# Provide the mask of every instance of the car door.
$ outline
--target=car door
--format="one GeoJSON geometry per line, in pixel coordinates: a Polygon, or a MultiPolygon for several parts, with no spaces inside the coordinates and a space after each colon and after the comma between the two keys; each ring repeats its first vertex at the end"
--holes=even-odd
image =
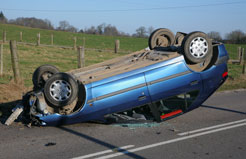
{"type": "Polygon", "coordinates": [[[190,71],[186,65],[184,60],[181,61],[175,62],[171,64],[161,67],[145,72],[145,76],[152,103],[153,102],[173,96],[194,90],[201,90],[202,88],[202,82],[200,74],[201,73],[190,71]]]}
{"type": "Polygon", "coordinates": [[[115,76],[108,79],[104,80],[104,82],[92,88],[93,103],[95,111],[100,112],[104,114],[109,114],[111,113],[123,111],[129,109],[133,107],[142,105],[150,102],[150,99],[144,75],[144,73],[140,73],[136,74],[125,73],[119,77],[115,76]]]}

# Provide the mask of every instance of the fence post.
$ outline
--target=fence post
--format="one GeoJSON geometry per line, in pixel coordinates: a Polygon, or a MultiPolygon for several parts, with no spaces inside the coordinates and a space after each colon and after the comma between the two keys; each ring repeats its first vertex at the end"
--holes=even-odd
{"type": "Polygon", "coordinates": [[[51,45],[55,44],[54,43],[54,40],[53,42],[54,38],[53,34],[51,34],[51,45]]]}
{"type": "Polygon", "coordinates": [[[84,47],[80,46],[77,48],[78,52],[78,68],[81,68],[85,66],[84,53],[84,47]]]}
{"type": "Polygon", "coordinates": [[[0,76],[4,75],[3,74],[3,45],[1,42],[0,47],[0,76]]]}
{"type": "Polygon", "coordinates": [[[20,42],[22,42],[22,32],[20,32],[20,42]]]}
{"type": "Polygon", "coordinates": [[[244,61],[244,55],[245,57],[244,52],[244,48],[242,48],[241,51],[241,58],[240,65],[243,65],[244,61]]]}
{"type": "Polygon", "coordinates": [[[10,44],[11,58],[12,64],[12,68],[14,73],[14,77],[15,83],[19,83],[20,81],[20,74],[18,60],[17,50],[16,43],[15,39],[13,42],[11,39],[10,44]]]}
{"type": "Polygon", "coordinates": [[[240,64],[241,62],[241,47],[238,47],[238,58],[240,64]]]}
{"type": "Polygon", "coordinates": [[[83,46],[85,49],[85,37],[83,37],[83,46]]]}
{"type": "Polygon", "coordinates": [[[120,47],[120,41],[119,40],[115,40],[115,53],[118,53],[118,51],[120,47]]]}
{"type": "Polygon", "coordinates": [[[40,46],[40,33],[38,33],[37,36],[37,46],[40,46]]]}
{"type": "Polygon", "coordinates": [[[243,63],[242,61],[243,67],[242,74],[245,74],[245,71],[246,67],[245,69],[246,65],[245,67],[246,63],[246,52],[243,48],[242,53],[242,59],[243,63]]]}
{"type": "Polygon", "coordinates": [[[4,29],[3,34],[3,43],[7,42],[6,41],[6,31],[4,29]]]}
{"type": "Polygon", "coordinates": [[[245,69],[246,65],[246,52],[244,48],[242,54],[244,55],[242,56],[243,60],[243,67],[242,74],[245,74],[246,70],[245,72],[246,67],[245,69]]]}
{"type": "Polygon", "coordinates": [[[74,46],[73,47],[75,51],[77,47],[76,48],[77,38],[75,36],[73,40],[74,40],[74,46]]]}

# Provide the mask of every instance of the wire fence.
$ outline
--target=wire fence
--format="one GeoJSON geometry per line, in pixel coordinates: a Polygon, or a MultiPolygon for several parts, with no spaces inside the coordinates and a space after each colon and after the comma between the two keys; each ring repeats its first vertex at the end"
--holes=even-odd
{"type": "MultiPolygon", "coordinates": [[[[24,33],[20,32],[19,36],[19,41],[17,41],[17,45],[25,45],[36,46],[51,47],[67,49],[72,49],[77,50],[77,37],[73,37],[73,46],[57,45],[54,44],[54,36],[52,33],[50,36],[50,44],[42,44],[41,41],[41,34],[39,33],[37,33],[37,37],[36,41],[32,42],[24,42],[23,39],[23,34],[24,33]]],[[[83,46],[85,50],[89,50],[102,52],[106,52],[123,53],[130,53],[133,51],[125,50],[120,49],[120,40],[118,39],[114,41],[114,48],[110,49],[106,49],[90,48],[86,48],[85,45],[86,40],[84,36],[83,41],[83,46]]],[[[10,41],[11,40],[7,40],[7,32],[5,31],[4,30],[2,36],[3,34],[2,40],[0,40],[1,43],[9,43],[10,41]]]]}

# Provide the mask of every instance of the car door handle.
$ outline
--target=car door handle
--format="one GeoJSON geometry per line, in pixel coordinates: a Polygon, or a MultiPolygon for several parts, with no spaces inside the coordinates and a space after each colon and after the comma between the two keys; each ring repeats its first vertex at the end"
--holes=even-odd
{"type": "Polygon", "coordinates": [[[197,80],[190,82],[191,87],[192,86],[198,84],[199,81],[197,80]]]}
{"type": "Polygon", "coordinates": [[[137,98],[139,99],[137,100],[141,101],[146,99],[146,96],[144,95],[137,98]]]}

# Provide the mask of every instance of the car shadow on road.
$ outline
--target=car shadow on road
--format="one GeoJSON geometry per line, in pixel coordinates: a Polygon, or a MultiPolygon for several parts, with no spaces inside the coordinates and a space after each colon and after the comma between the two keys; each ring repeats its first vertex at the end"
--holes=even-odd
{"type": "Polygon", "coordinates": [[[105,147],[113,150],[115,149],[118,151],[116,152],[121,152],[130,157],[136,159],[145,159],[145,158],[136,154],[130,152],[124,149],[120,149],[119,147],[106,142],[92,137],[77,131],[70,129],[69,128],[60,126],[61,127],[56,127],[62,130],[70,133],[77,136],[81,137],[97,144],[101,145],[105,147]]]}
{"type": "Polygon", "coordinates": [[[231,112],[240,114],[245,115],[246,115],[246,112],[243,112],[235,110],[223,108],[213,106],[201,105],[201,107],[205,108],[209,108],[219,110],[231,112]]]}

